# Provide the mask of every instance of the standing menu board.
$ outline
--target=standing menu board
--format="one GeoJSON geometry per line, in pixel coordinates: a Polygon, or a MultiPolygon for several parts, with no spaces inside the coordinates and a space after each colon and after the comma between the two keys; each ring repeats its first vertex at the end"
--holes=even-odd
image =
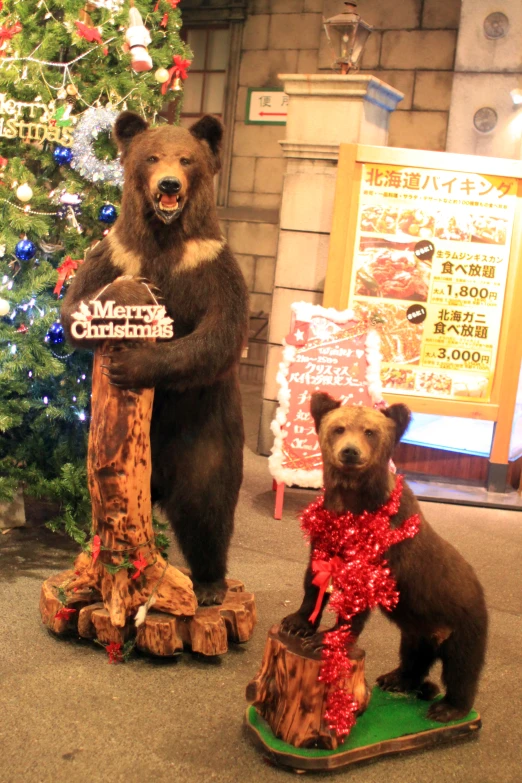
{"type": "Polygon", "coordinates": [[[383,359],[382,380],[384,391],[407,395],[466,400],[490,401],[500,333],[512,234],[517,202],[517,178],[410,166],[364,163],[362,167],[354,251],[348,303],[358,317],[365,319],[380,332],[383,359]]]}
{"type": "Polygon", "coordinates": [[[494,491],[505,491],[513,423],[522,355],[522,161],[508,159],[342,143],[340,153],[323,306],[352,309],[380,334],[383,359],[382,379],[387,403],[405,401],[414,413],[490,421],[495,423],[489,460],[487,486],[494,491]]]}
{"type": "Polygon", "coordinates": [[[379,339],[375,331],[368,331],[365,322],[358,320],[350,310],[340,312],[332,308],[325,308],[305,302],[292,303],[292,318],[291,329],[284,342],[283,359],[280,364],[277,379],[279,385],[278,398],[279,406],[271,426],[275,439],[268,466],[277,483],[318,488],[322,486],[323,480],[321,451],[310,409],[311,394],[315,391],[327,392],[343,404],[371,406],[382,402],[381,392],[379,339]]]}

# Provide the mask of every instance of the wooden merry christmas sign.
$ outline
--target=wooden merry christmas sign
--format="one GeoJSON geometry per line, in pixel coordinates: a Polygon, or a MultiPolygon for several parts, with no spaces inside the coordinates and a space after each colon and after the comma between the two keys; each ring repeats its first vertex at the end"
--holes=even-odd
{"type": "Polygon", "coordinates": [[[88,304],[81,302],[78,311],[72,314],[73,323],[71,329],[74,339],[171,339],[173,335],[173,320],[167,315],[165,306],[159,304],[156,298],[147,284],[143,284],[153,300],[153,304],[122,306],[111,300],[101,302],[100,298],[109,286],[107,286],[88,304]]]}

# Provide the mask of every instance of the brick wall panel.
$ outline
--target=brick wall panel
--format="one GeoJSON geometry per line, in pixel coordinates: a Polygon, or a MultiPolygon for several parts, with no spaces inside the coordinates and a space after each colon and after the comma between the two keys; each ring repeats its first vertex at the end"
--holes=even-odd
{"type": "Polygon", "coordinates": [[[456,42],[456,31],[448,30],[414,31],[402,31],[388,31],[383,34],[383,43],[381,55],[381,67],[388,69],[406,69],[453,70],[456,42]]]}

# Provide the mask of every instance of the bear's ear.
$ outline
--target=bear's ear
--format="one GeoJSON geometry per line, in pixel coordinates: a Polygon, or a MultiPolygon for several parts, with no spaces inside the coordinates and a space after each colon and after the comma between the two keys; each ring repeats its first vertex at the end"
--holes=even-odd
{"type": "Polygon", "coordinates": [[[409,426],[411,419],[411,411],[406,405],[399,403],[390,406],[382,411],[383,414],[394,422],[396,432],[395,439],[396,445],[400,441],[409,426]]]}
{"type": "Polygon", "coordinates": [[[311,397],[310,411],[315,423],[316,431],[319,432],[320,425],[321,421],[325,414],[340,407],[341,406],[341,402],[332,398],[331,396],[323,392],[314,392],[311,397]]]}
{"type": "Polygon", "coordinates": [[[223,134],[223,125],[217,118],[211,115],[205,115],[193,125],[189,129],[191,134],[200,141],[204,142],[208,145],[211,155],[213,166],[213,173],[217,173],[221,167],[221,162],[220,157],[223,134]]]}
{"type": "Polygon", "coordinates": [[[127,150],[129,145],[133,138],[148,129],[148,123],[139,115],[130,111],[123,111],[117,118],[114,127],[114,135],[119,149],[123,156],[127,150]]]}

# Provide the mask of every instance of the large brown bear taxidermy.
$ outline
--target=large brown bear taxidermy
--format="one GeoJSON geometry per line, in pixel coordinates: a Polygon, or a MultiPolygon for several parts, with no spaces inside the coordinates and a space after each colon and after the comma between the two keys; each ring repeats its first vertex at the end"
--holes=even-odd
{"type": "MultiPolygon", "coordinates": [[[[426,521],[411,489],[405,482],[398,513],[389,520],[394,529],[414,515],[419,515],[420,525],[416,535],[391,546],[385,554],[399,593],[398,605],[390,612],[383,612],[401,629],[400,667],[376,679],[382,690],[417,693],[420,698],[433,699],[438,692],[438,687],[426,679],[436,659],[442,660],[442,678],[446,688],[445,697],[431,705],[427,715],[432,719],[445,722],[464,717],[472,707],[484,661],[487,635],[487,612],[482,588],[472,568],[454,547],[439,536],[426,521]]],[[[408,426],[411,415],[406,405],[396,404],[382,411],[356,406],[343,406],[325,393],[316,393],[312,395],[311,410],[319,437],[324,465],[324,508],[337,514],[375,512],[387,502],[395,485],[395,477],[388,469],[393,450],[408,426]]],[[[317,631],[328,597],[327,593],[315,622],[310,622],[319,593],[309,564],[305,577],[305,596],[300,609],[283,620],[282,627],[286,632],[307,637],[306,645],[321,649],[322,634],[317,631]]],[[[356,637],[361,633],[369,614],[367,610],[351,619],[352,632],[356,637]]]]}
{"type": "Polygon", "coordinates": [[[242,274],[220,231],[214,199],[213,178],[220,166],[221,124],[215,117],[205,116],[188,129],[170,126],[150,127],[138,114],[123,112],[116,121],[114,132],[124,167],[125,179],[120,216],[109,234],[91,250],[67,291],[62,307],[62,321],[69,340],[79,348],[95,348],[95,342],[75,341],[71,334],[71,316],[81,300],[89,301],[107,284],[100,301],[113,300],[122,305],[144,304],[145,287],[138,281],[143,278],[158,289],[169,314],[174,320],[175,338],[166,342],[125,343],[106,359],[110,382],[123,388],[156,388],[151,427],[152,469],[152,499],[165,510],[190,568],[199,604],[220,603],[224,597],[228,550],[233,528],[233,518],[242,479],[244,437],[238,377],[238,366],[248,326],[248,295],[242,274]]]}

